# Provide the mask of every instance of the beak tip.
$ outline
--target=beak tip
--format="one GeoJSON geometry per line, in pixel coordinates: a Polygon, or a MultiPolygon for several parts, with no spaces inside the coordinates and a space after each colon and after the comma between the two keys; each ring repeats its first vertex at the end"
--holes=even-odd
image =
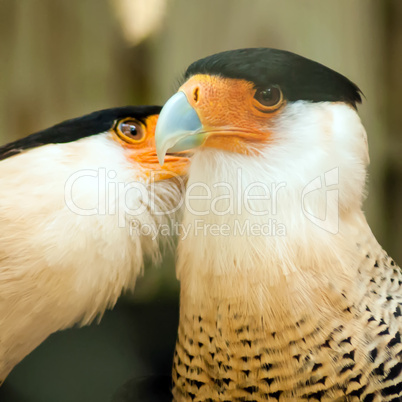
{"type": "MultiPolygon", "coordinates": [[[[156,148],[156,152],[158,160],[160,165],[163,166],[165,158],[166,153],[167,151],[165,146],[158,146],[157,144],[156,148]]],[[[162,145],[161,143],[160,145],[162,145]]]]}
{"type": "Polygon", "coordinates": [[[164,164],[164,156],[166,155],[162,155],[158,153],[157,155],[160,166],[163,166],[164,164]]]}

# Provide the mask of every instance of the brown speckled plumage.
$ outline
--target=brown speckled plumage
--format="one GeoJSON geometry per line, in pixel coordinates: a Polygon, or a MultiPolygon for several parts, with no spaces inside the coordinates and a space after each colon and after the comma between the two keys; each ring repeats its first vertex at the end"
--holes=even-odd
{"type": "Polygon", "coordinates": [[[361,261],[357,278],[368,288],[359,305],[349,305],[345,299],[345,320],[341,324],[338,318],[324,327],[311,316],[277,332],[266,332],[259,316],[237,317],[236,306],[229,300],[224,305],[220,304],[215,311],[205,311],[193,305],[182,302],[180,323],[173,367],[174,401],[210,402],[215,401],[334,401],[398,401],[402,399],[402,345],[401,341],[402,313],[402,277],[400,269],[382,249],[366,249],[358,245],[361,261]],[[364,330],[357,334],[353,329],[357,321],[364,330]]]}

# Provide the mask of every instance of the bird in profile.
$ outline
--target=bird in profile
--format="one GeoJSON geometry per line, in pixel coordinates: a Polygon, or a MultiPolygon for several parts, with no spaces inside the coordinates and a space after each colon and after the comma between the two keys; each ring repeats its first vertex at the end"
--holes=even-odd
{"type": "Polygon", "coordinates": [[[169,225],[181,196],[180,177],[185,173],[188,160],[185,155],[169,155],[166,167],[161,168],[156,157],[154,133],[160,106],[128,106],[98,111],[75,119],[69,120],[0,148],[0,187],[2,191],[0,199],[0,380],[4,381],[12,368],[52,333],[76,324],[85,325],[102,315],[105,309],[113,307],[122,291],[134,288],[136,279],[142,272],[145,259],[161,261],[163,248],[168,245],[169,237],[160,238],[148,229],[161,224],[169,225]]]}
{"type": "Polygon", "coordinates": [[[366,133],[357,113],[357,106],[361,101],[361,93],[357,86],[340,74],[316,62],[286,51],[264,48],[230,50],[191,63],[185,74],[184,84],[162,109],[156,130],[156,144],[161,163],[166,152],[175,152],[198,146],[192,158],[189,170],[183,224],[192,228],[188,236],[179,242],[177,272],[181,285],[179,326],[173,368],[173,393],[175,401],[402,401],[402,271],[376,241],[362,210],[369,159],[366,133]]]}

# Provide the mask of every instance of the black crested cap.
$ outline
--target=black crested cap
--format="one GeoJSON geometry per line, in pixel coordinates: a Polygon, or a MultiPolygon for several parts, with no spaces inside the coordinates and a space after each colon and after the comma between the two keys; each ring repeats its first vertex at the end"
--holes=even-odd
{"type": "Polygon", "coordinates": [[[263,88],[275,84],[279,85],[285,97],[289,101],[304,100],[314,102],[328,101],[333,102],[341,101],[349,104],[356,108],[356,103],[361,103],[361,91],[355,84],[342,75],[321,64],[287,51],[268,48],[248,48],[221,52],[196,61],[189,66],[185,74],[185,80],[196,74],[218,75],[226,78],[243,79],[253,82],[257,88],[263,88]]]}
{"type": "Polygon", "coordinates": [[[125,106],[97,111],[84,116],[68,120],[41,131],[0,147],[0,160],[2,160],[26,150],[49,144],[72,142],[82,138],[102,133],[111,129],[117,119],[121,119],[127,117],[132,117],[144,123],[145,118],[151,115],[159,114],[161,106],[125,106]]]}

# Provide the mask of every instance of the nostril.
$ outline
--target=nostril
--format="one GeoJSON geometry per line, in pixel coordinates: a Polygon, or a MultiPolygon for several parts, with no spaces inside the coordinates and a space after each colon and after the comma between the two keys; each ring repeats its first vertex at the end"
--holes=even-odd
{"type": "Polygon", "coordinates": [[[200,88],[196,87],[193,92],[193,96],[194,102],[196,102],[197,104],[199,97],[199,89],[200,88]]]}

